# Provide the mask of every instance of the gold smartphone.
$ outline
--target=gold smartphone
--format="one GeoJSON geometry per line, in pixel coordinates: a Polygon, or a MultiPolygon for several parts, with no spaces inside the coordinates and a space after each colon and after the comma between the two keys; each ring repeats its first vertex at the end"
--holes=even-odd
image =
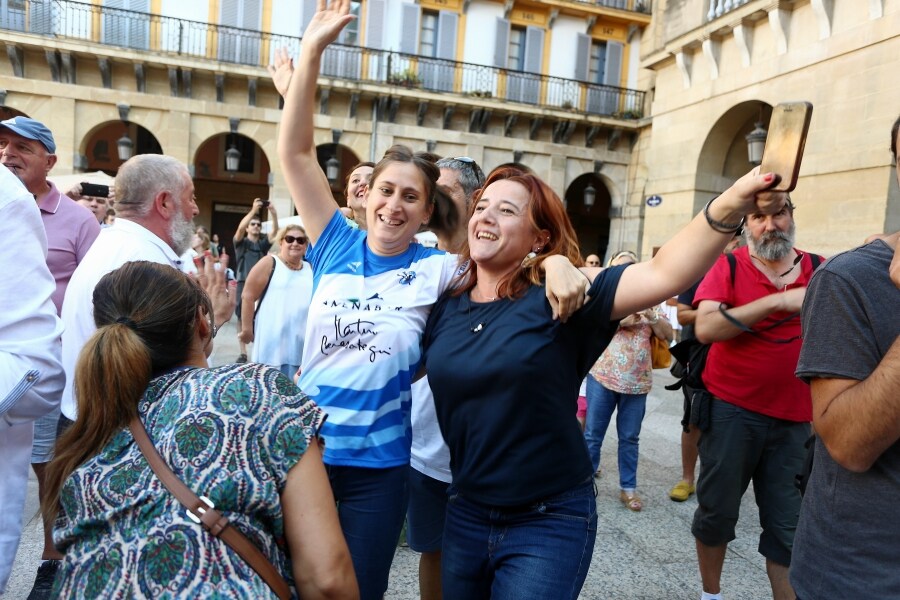
{"type": "Polygon", "coordinates": [[[812,103],[806,102],[787,102],[776,105],[773,110],[759,173],[773,172],[780,176],[780,181],[770,189],[776,191],[791,192],[796,186],[813,109],[812,103]]]}

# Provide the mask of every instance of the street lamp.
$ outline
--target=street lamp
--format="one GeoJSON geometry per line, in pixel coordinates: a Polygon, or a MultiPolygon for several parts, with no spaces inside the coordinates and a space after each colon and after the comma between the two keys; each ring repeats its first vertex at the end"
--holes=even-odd
{"type": "Polygon", "coordinates": [[[230,172],[234,172],[238,171],[241,157],[241,152],[236,148],[235,141],[240,118],[230,117],[229,120],[231,135],[231,141],[230,146],[225,152],[225,161],[226,171],[230,172]]]}
{"type": "Polygon", "coordinates": [[[134,142],[128,137],[127,132],[124,135],[116,141],[118,157],[123,162],[128,160],[133,156],[134,142]]]}
{"type": "Polygon", "coordinates": [[[745,137],[747,144],[749,162],[754,165],[761,165],[762,158],[767,136],[767,131],[764,127],[762,121],[757,121],[754,129],[745,137]]]}
{"type": "Polygon", "coordinates": [[[596,197],[596,190],[593,185],[589,183],[585,188],[583,194],[583,204],[589,211],[594,204],[596,197]]]}
{"type": "Polygon", "coordinates": [[[117,103],[117,108],[121,122],[123,123],[124,129],[123,136],[116,141],[118,158],[123,162],[128,160],[133,156],[134,144],[128,135],[128,118],[131,106],[126,103],[117,103]]]}
{"type": "Polygon", "coordinates": [[[326,161],[326,176],[330,185],[333,186],[337,183],[340,173],[340,162],[334,155],[326,161]]]}

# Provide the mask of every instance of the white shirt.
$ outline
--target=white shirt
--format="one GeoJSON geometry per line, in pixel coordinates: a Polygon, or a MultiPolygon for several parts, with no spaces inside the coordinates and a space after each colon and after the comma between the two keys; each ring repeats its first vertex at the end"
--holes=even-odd
{"type": "Polygon", "coordinates": [[[77,411],[73,391],[73,379],[77,358],[83,346],[95,331],[92,300],[94,288],[103,276],[128,262],[142,260],[164,264],[180,269],[180,258],[168,244],[138,223],[118,216],[113,226],[103,229],[73,274],[68,286],[63,304],[62,318],[65,328],[62,338],[62,362],[67,378],[61,406],[62,414],[74,421],[77,411]]]}
{"type": "Polygon", "coordinates": [[[47,241],[42,221],[34,198],[8,169],[0,167],[0,237],[3,241],[3,261],[6,267],[0,281],[0,301],[3,307],[0,311],[0,436],[9,426],[29,422],[51,411],[55,406],[64,383],[59,342],[62,326],[51,299],[56,284],[46,264],[47,241]]]}

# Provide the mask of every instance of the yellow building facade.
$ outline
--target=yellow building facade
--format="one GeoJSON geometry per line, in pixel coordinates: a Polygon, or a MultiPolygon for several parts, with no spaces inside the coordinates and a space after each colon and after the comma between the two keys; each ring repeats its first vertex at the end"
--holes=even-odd
{"type": "MultiPolygon", "coordinates": [[[[645,0],[570,0],[366,0],[352,3],[357,19],[324,57],[315,122],[320,164],[338,161],[332,191],[341,198],[344,177],[358,161],[375,160],[397,142],[444,156],[471,156],[487,171],[506,162],[525,165],[547,180],[565,201],[578,230],[584,252],[604,254],[637,247],[641,228],[641,130],[647,127],[646,70],[640,69],[641,41],[652,18],[645,0]]],[[[255,197],[268,198],[284,217],[293,212],[275,150],[281,102],[264,69],[278,46],[297,53],[301,33],[316,4],[310,0],[209,0],[205,3],[170,0],[3,0],[0,4],[0,26],[7,59],[0,62],[0,116],[26,115],[47,123],[57,140],[59,162],[51,175],[102,170],[113,176],[121,163],[118,146],[130,143],[134,152],[163,152],[188,164],[194,177],[201,214],[197,221],[227,240],[255,197]],[[236,168],[229,169],[225,154],[236,150],[236,168]]]]}
{"type": "Polygon", "coordinates": [[[759,121],[766,128],[774,104],[804,99],[815,105],[797,188],[792,194],[796,209],[798,247],[830,255],[860,244],[869,234],[900,229],[900,199],[889,153],[889,128],[900,112],[900,0],[656,0],[653,21],[644,38],[642,66],[651,71],[650,85],[652,125],[645,131],[647,150],[639,158],[647,169],[646,194],[663,198],[657,207],[646,207],[641,251],[645,256],[697,213],[708,200],[750,169],[746,137],[759,121]]]}

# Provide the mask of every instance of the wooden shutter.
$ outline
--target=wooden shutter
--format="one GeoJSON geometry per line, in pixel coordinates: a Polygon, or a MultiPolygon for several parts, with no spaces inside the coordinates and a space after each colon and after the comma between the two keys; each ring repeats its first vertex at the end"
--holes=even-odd
{"type": "Polygon", "coordinates": [[[301,37],[303,32],[305,32],[306,28],[314,15],[316,11],[316,0],[300,0],[301,4],[300,11],[301,15],[300,22],[300,27],[301,37]]]}
{"type": "Polygon", "coordinates": [[[574,79],[581,81],[587,81],[589,76],[589,64],[592,39],[589,35],[577,33],[576,44],[574,74],[574,79]]]}
{"type": "Polygon", "coordinates": [[[619,87],[621,84],[621,74],[624,46],[623,44],[616,42],[607,42],[607,46],[605,70],[604,84],[619,87]]]}
{"type": "Polygon", "coordinates": [[[541,73],[543,52],[544,36],[544,30],[537,27],[529,27],[526,29],[525,42],[525,50],[524,71],[534,73],[541,73]]]}
{"type": "Polygon", "coordinates": [[[418,5],[405,2],[401,4],[402,8],[401,17],[401,27],[400,52],[408,54],[418,54],[418,41],[419,25],[421,13],[418,5]]]}
{"type": "Polygon", "coordinates": [[[456,60],[456,46],[459,16],[457,13],[449,11],[441,11],[439,14],[437,48],[437,57],[443,59],[456,60]]]}
{"type": "Polygon", "coordinates": [[[374,49],[383,49],[384,45],[385,1],[386,0],[368,0],[366,7],[366,31],[365,46],[374,49]]]}
{"type": "Polygon", "coordinates": [[[507,66],[509,47],[510,23],[507,19],[497,18],[496,23],[495,49],[494,60],[494,67],[506,68],[507,66]]]}

